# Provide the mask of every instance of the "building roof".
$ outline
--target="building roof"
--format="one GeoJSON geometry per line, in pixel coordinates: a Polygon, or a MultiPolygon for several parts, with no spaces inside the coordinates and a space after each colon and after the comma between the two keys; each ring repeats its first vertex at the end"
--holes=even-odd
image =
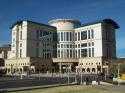
{"type": "Polygon", "coordinates": [[[45,24],[41,23],[28,20],[19,20],[17,21],[11,25],[10,29],[12,29],[15,25],[20,24],[22,24],[23,21],[27,21],[27,22],[36,24],[46,26],[56,29],[56,27],[45,24]]]}
{"type": "Polygon", "coordinates": [[[55,19],[51,20],[47,23],[51,24],[59,22],[70,22],[78,24],[82,25],[80,24],[82,23],[78,20],[72,19],[55,19]]]}
{"type": "Polygon", "coordinates": [[[104,19],[102,20],[98,20],[93,22],[82,24],[82,26],[80,27],[91,25],[99,23],[107,23],[112,24],[117,30],[119,27],[119,26],[116,22],[111,19],[104,19]]]}

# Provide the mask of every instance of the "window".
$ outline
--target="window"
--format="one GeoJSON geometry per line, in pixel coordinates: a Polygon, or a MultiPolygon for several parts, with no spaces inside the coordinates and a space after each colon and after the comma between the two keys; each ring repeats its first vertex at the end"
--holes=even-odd
{"type": "Polygon", "coordinates": [[[63,48],[63,44],[61,44],[61,48],[63,48]]]}
{"type": "Polygon", "coordinates": [[[69,50],[67,48],[67,58],[69,58],[69,50]]]}
{"type": "Polygon", "coordinates": [[[89,57],[91,57],[91,48],[89,48],[89,57]]]}
{"type": "Polygon", "coordinates": [[[94,57],[94,48],[92,48],[92,57],[94,57]]]}
{"type": "Polygon", "coordinates": [[[60,41],[60,33],[58,33],[58,41],[60,41]]]}
{"type": "Polygon", "coordinates": [[[69,44],[67,44],[67,48],[69,48],[69,44]]]}
{"type": "Polygon", "coordinates": [[[81,40],[83,40],[87,39],[87,31],[82,31],[81,34],[81,40]]]}
{"type": "Polygon", "coordinates": [[[69,41],[69,32],[66,32],[66,41],[69,41]]]}
{"type": "Polygon", "coordinates": [[[87,57],[87,49],[81,49],[81,57],[87,57]]]}
{"type": "Polygon", "coordinates": [[[70,44],[70,48],[72,48],[72,44],[70,44]]]}
{"type": "Polygon", "coordinates": [[[78,32],[78,40],[80,40],[80,32],[78,32]]]}
{"type": "Polygon", "coordinates": [[[22,31],[20,31],[20,40],[22,40],[22,31]]]}
{"type": "Polygon", "coordinates": [[[72,33],[70,31],[70,35],[69,38],[70,36],[70,41],[72,41],[72,33]]]}
{"type": "Polygon", "coordinates": [[[66,41],[66,32],[62,33],[64,34],[64,41],[66,41]]]}
{"type": "Polygon", "coordinates": [[[77,41],[77,33],[75,33],[75,41],[77,41]]]}
{"type": "Polygon", "coordinates": [[[63,32],[61,32],[61,41],[63,41],[63,32]]]}
{"type": "Polygon", "coordinates": [[[22,43],[20,43],[20,47],[22,47],[22,43]]]}
{"type": "Polygon", "coordinates": [[[88,30],[88,39],[90,39],[90,30],[88,30]]]}
{"type": "Polygon", "coordinates": [[[13,43],[15,40],[15,38],[13,38],[13,43]]]}
{"type": "Polygon", "coordinates": [[[92,72],[95,72],[95,68],[92,68],[92,72]]]}
{"type": "Polygon", "coordinates": [[[70,50],[70,58],[72,58],[72,50],[70,50]]]}
{"type": "Polygon", "coordinates": [[[78,44],[78,48],[80,48],[80,44],[78,44]]]}
{"type": "Polygon", "coordinates": [[[92,42],[92,46],[94,46],[94,42],[92,42]]]}
{"type": "Polygon", "coordinates": [[[92,28],[91,33],[91,37],[93,40],[94,36],[94,30],[92,28]]]}
{"type": "Polygon", "coordinates": [[[22,57],[22,49],[20,49],[20,57],[22,57]]]}
{"type": "Polygon", "coordinates": [[[82,42],[81,47],[87,47],[87,43],[83,43],[82,42]]]}
{"type": "Polygon", "coordinates": [[[80,48],[78,51],[78,58],[80,58],[80,48]]]}
{"type": "Polygon", "coordinates": [[[87,68],[87,72],[90,72],[90,68],[87,68]]]}

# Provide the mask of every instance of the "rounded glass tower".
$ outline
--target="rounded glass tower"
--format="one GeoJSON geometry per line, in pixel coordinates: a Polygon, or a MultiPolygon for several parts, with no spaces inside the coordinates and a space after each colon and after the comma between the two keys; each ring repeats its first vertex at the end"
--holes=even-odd
{"type": "Polygon", "coordinates": [[[55,26],[57,29],[58,38],[57,51],[57,58],[75,58],[75,41],[74,43],[75,39],[75,33],[74,28],[76,28],[80,26],[81,26],[81,24],[78,20],[68,19],[57,19],[49,21],[49,23],[51,26],[55,26]]]}

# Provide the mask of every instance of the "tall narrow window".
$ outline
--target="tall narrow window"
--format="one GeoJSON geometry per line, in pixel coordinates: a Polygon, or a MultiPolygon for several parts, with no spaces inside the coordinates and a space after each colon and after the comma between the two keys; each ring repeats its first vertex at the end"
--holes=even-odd
{"type": "Polygon", "coordinates": [[[20,49],[20,57],[22,57],[22,49],[20,49]]]}
{"type": "Polygon", "coordinates": [[[78,32],[78,42],[80,39],[80,32],[78,32]]]}
{"type": "Polygon", "coordinates": [[[70,58],[72,58],[72,50],[70,50],[70,58]]]}
{"type": "Polygon", "coordinates": [[[87,57],[87,49],[81,49],[81,57],[87,57]]]}
{"type": "Polygon", "coordinates": [[[91,37],[93,40],[94,36],[94,30],[92,28],[91,33],[91,37]]]}
{"type": "Polygon", "coordinates": [[[66,32],[66,36],[67,40],[65,41],[69,41],[69,32],[66,32]]]}
{"type": "Polygon", "coordinates": [[[20,40],[22,40],[22,31],[20,31],[20,40]]]}
{"type": "Polygon", "coordinates": [[[63,41],[63,32],[61,32],[61,41],[63,41]]]}
{"type": "Polygon", "coordinates": [[[58,50],[58,58],[60,58],[60,50],[58,50]]]}
{"type": "Polygon", "coordinates": [[[64,34],[64,41],[66,41],[66,32],[62,33],[64,34]]]}
{"type": "Polygon", "coordinates": [[[75,33],[75,41],[77,41],[77,33],[75,33]]]}
{"type": "Polygon", "coordinates": [[[80,48],[78,51],[78,58],[80,58],[80,48]]]}
{"type": "Polygon", "coordinates": [[[70,31],[70,41],[72,41],[72,33],[70,31]]]}
{"type": "Polygon", "coordinates": [[[60,33],[58,33],[58,41],[60,41],[60,33]]]}
{"type": "Polygon", "coordinates": [[[91,48],[89,48],[89,57],[91,57],[91,48]]]}
{"type": "Polygon", "coordinates": [[[88,39],[90,39],[90,30],[88,30],[88,39]]]}
{"type": "Polygon", "coordinates": [[[94,48],[92,48],[92,57],[94,57],[94,48]]]}
{"type": "Polygon", "coordinates": [[[87,31],[82,31],[81,34],[81,40],[83,40],[87,39],[87,31]]]}

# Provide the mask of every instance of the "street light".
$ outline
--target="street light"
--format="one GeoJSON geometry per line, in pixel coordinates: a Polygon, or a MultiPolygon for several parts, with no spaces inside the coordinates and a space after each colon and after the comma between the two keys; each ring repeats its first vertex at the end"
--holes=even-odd
{"type": "Polygon", "coordinates": [[[83,83],[82,80],[82,65],[80,66],[81,78],[81,85],[83,83]]]}
{"type": "Polygon", "coordinates": [[[120,63],[118,63],[118,75],[117,73],[118,79],[118,87],[120,85],[119,81],[120,77],[120,63]]]}

